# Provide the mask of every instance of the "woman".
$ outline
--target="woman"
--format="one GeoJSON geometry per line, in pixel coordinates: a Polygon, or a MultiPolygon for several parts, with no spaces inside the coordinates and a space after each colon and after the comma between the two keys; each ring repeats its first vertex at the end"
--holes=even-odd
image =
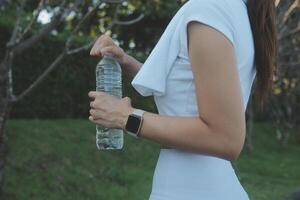
{"type": "MultiPolygon", "coordinates": [[[[115,45],[109,36],[102,35],[94,45],[90,53],[92,56],[107,55],[112,55],[120,62],[125,73],[133,77],[132,85],[140,94],[146,96],[153,95],[159,114],[143,111],[143,122],[138,133],[139,137],[154,141],[162,145],[153,178],[152,190],[149,200],[243,200],[250,199],[239,182],[230,162],[238,158],[243,147],[245,136],[245,112],[254,78],[256,75],[257,86],[256,90],[262,103],[272,86],[272,81],[276,52],[275,11],[274,0],[190,0],[182,6],[173,18],[159,41],[144,64],[129,56],[119,47],[115,45]]],[[[93,122],[109,128],[120,128],[125,129],[129,115],[137,108],[133,108],[129,97],[119,99],[102,92],[91,91],[88,95],[92,99],[89,119],[93,122]]]]}

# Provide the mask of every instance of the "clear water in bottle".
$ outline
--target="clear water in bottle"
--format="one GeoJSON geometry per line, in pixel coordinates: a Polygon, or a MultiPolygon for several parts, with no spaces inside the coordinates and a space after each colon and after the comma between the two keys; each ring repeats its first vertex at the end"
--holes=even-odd
{"type": "MultiPolygon", "coordinates": [[[[108,93],[122,99],[122,71],[120,66],[118,62],[113,58],[109,56],[104,56],[97,65],[96,68],[96,91],[100,91],[108,93]]],[[[123,129],[111,129],[103,127],[96,125],[96,142],[97,148],[101,150],[116,149],[122,149],[123,145],[123,129]]]]}

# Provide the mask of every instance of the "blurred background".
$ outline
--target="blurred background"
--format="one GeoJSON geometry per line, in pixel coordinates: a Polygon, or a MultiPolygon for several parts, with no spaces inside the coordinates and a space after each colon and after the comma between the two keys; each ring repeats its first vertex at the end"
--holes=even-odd
{"type": "MultiPolygon", "coordinates": [[[[89,103],[88,92],[95,89],[95,67],[100,58],[90,57],[88,52],[99,35],[109,32],[114,41],[128,53],[142,62],[146,59],[174,14],[185,1],[165,0],[130,0],[126,1],[116,0],[76,0],[72,1],[62,0],[0,0],[0,199],[6,200],[43,199],[68,199],[143,200],[148,199],[151,189],[152,178],[160,146],[153,142],[145,140],[137,140],[125,134],[125,143],[122,151],[98,151],[95,144],[95,125],[88,120],[89,112],[89,103]]],[[[300,199],[300,87],[299,83],[300,69],[300,0],[276,0],[278,18],[277,22],[279,47],[278,60],[278,72],[274,79],[274,88],[271,96],[265,104],[264,108],[260,109],[253,93],[247,108],[247,137],[245,147],[238,161],[232,163],[241,182],[249,194],[250,198],[259,200],[300,199]]],[[[152,97],[142,97],[131,87],[130,80],[123,75],[123,96],[131,96],[133,106],[153,112],[157,111],[152,97]]]]}

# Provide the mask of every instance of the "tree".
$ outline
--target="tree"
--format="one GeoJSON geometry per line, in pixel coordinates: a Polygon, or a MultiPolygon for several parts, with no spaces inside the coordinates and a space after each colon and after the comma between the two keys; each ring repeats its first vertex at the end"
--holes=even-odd
{"type": "Polygon", "coordinates": [[[70,1],[65,0],[61,1],[51,1],[51,4],[48,0],[32,1],[27,0],[15,1],[1,0],[0,6],[3,10],[8,8],[16,10],[16,15],[15,24],[11,34],[10,39],[6,44],[4,57],[0,62],[0,188],[3,181],[4,173],[3,169],[5,164],[6,153],[5,136],[6,124],[13,105],[17,102],[21,100],[27,95],[45,79],[50,72],[60,65],[65,57],[74,55],[79,52],[89,50],[97,38],[97,36],[110,30],[116,25],[130,25],[142,19],[143,14],[131,20],[125,21],[119,20],[120,12],[128,8],[122,4],[125,2],[121,0],[109,0],[87,1],[80,0],[70,1]],[[57,57],[53,61],[26,89],[19,94],[14,94],[12,70],[14,66],[14,59],[32,48],[43,40],[60,34],[67,35],[65,41],[64,46],[57,57]],[[75,46],[74,41],[81,35],[84,28],[93,23],[98,25],[97,31],[93,27],[94,33],[91,37],[86,37],[80,46],[75,46]],[[45,22],[39,23],[39,18],[44,11],[48,17],[45,22]],[[106,17],[108,13],[112,13],[111,17],[106,17]],[[105,15],[100,12],[106,9],[105,15]],[[26,17],[30,21],[25,21],[26,17]],[[100,17],[100,20],[94,20],[100,17]]]}
{"type": "MultiPolygon", "coordinates": [[[[299,83],[300,71],[300,59],[299,55],[300,49],[299,47],[300,43],[300,0],[276,0],[277,14],[278,49],[277,66],[277,72],[274,79],[273,95],[270,97],[265,110],[268,118],[273,120],[276,131],[277,137],[281,144],[286,144],[290,134],[290,130],[300,124],[300,115],[299,117],[300,109],[300,87],[299,83]]],[[[248,127],[247,134],[246,146],[251,150],[253,146],[251,143],[251,138],[253,115],[256,103],[250,102],[254,99],[250,99],[250,101],[247,111],[248,118],[247,123],[248,127]]]]}
{"type": "Polygon", "coordinates": [[[299,83],[300,71],[300,59],[299,55],[300,49],[299,50],[300,40],[300,0],[293,0],[283,1],[276,1],[278,9],[278,39],[279,43],[278,54],[278,73],[274,78],[275,86],[273,91],[274,95],[270,100],[270,105],[269,111],[277,129],[277,138],[282,144],[286,144],[290,134],[290,130],[297,127],[300,121],[299,111],[300,113],[300,87],[299,83]]]}

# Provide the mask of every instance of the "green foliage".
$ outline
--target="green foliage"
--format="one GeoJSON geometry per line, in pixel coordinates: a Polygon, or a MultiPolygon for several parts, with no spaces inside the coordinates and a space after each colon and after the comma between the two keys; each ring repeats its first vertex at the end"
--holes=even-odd
{"type": "MultiPolygon", "coordinates": [[[[57,68],[36,88],[20,102],[15,105],[10,116],[13,118],[43,118],[86,117],[88,113],[89,104],[87,96],[88,91],[94,90],[95,86],[94,68],[99,58],[91,58],[87,52],[78,54],[73,57],[69,57],[57,68]]],[[[138,23],[131,26],[114,27],[112,37],[119,41],[120,45],[128,54],[132,55],[142,62],[145,60],[159,38],[168,22],[179,7],[180,3],[157,1],[151,3],[148,1],[128,1],[128,3],[122,6],[120,14],[120,20],[127,20],[132,19],[142,13],[146,15],[144,19],[138,23]],[[131,42],[135,43],[135,48],[129,48],[131,42]]],[[[13,66],[14,88],[15,94],[19,94],[31,84],[46,68],[52,62],[62,49],[63,45],[71,30],[66,29],[59,34],[48,38],[20,56],[16,58],[13,66]]],[[[79,46],[91,39],[89,35],[95,37],[101,26],[107,25],[111,20],[111,14],[115,6],[108,6],[98,12],[99,18],[92,18],[85,27],[75,39],[75,46],[79,46]],[[99,19],[105,16],[103,24],[99,26],[99,19]]],[[[0,24],[0,45],[4,47],[10,36],[14,24],[15,16],[15,8],[12,7],[1,13],[0,24]]],[[[127,77],[123,77],[124,91],[124,96],[130,96],[133,100],[133,105],[137,107],[143,106],[140,103],[144,100],[152,112],[156,110],[152,97],[147,98],[139,96],[137,92],[130,86],[130,81],[127,77]]],[[[37,2],[32,1],[31,7],[26,7],[23,19],[26,25],[26,16],[30,16],[30,11],[37,2]]],[[[0,59],[4,54],[4,49],[0,48],[0,59]]],[[[74,18],[72,21],[72,26],[77,23],[74,22],[80,18],[74,18]]]]}
{"type": "MultiPolygon", "coordinates": [[[[117,18],[122,21],[131,20],[142,14],[146,15],[139,23],[129,26],[114,26],[112,32],[114,38],[124,45],[125,49],[129,48],[129,41],[136,41],[139,50],[143,51],[148,48],[152,48],[155,43],[169,21],[179,8],[186,0],[170,1],[164,1],[158,0],[154,1],[140,0],[129,0],[121,4],[120,10],[117,18]],[[144,43],[146,37],[148,42],[149,43],[144,43]]],[[[95,15],[86,21],[84,27],[80,30],[75,39],[78,42],[83,42],[102,33],[105,28],[112,22],[117,4],[111,4],[103,3],[95,15]]],[[[57,37],[62,41],[66,40],[70,33],[81,19],[88,9],[93,5],[92,0],[88,0],[81,3],[78,9],[76,10],[74,15],[65,18],[66,20],[59,26],[57,37]]],[[[9,7],[0,13],[0,26],[3,26],[12,29],[15,23],[16,15],[16,8],[15,4],[11,4],[9,7]]],[[[22,17],[21,25],[24,29],[32,17],[33,10],[38,6],[38,1],[32,0],[26,4],[22,17]]],[[[50,1],[47,7],[48,12],[52,13],[55,7],[60,5],[61,1],[50,1]]],[[[31,33],[33,33],[40,29],[42,25],[39,23],[35,23],[31,33]]],[[[73,1],[68,1],[70,8],[73,4],[73,1]]]]}
{"type": "MultiPolygon", "coordinates": [[[[10,116],[13,118],[63,118],[67,117],[82,118],[88,117],[89,108],[89,99],[87,95],[90,90],[95,90],[95,67],[100,58],[90,57],[88,51],[72,57],[67,57],[58,68],[51,72],[45,80],[27,96],[14,106],[10,116]]],[[[31,84],[53,61],[63,48],[62,42],[53,38],[52,39],[43,41],[41,44],[37,45],[29,51],[16,58],[13,69],[14,87],[15,94],[19,94],[31,84]]],[[[142,97],[131,87],[131,79],[123,75],[123,86],[124,84],[123,96],[128,96],[132,98],[133,107],[145,108],[140,106],[147,105],[148,110],[152,111],[156,110],[152,97],[142,97]],[[145,101],[143,105],[140,103],[145,101]]],[[[0,45],[4,45],[8,39],[9,31],[5,28],[0,29],[0,45]]],[[[0,58],[4,55],[3,49],[0,49],[0,58]]],[[[144,53],[139,56],[141,60],[145,58],[144,53]]]]}
{"type": "MultiPolygon", "coordinates": [[[[8,120],[8,132],[9,138],[8,142],[10,147],[6,169],[6,181],[4,185],[4,194],[3,199],[14,200],[24,199],[71,200],[88,200],[101,199],[112,200],[119,199],[142,200],[148,198],[151,190],[152,177],[159,151],[159,145],[144,139],[138,140],[125,134],[125,145],[123,151],[100,151],[96,149],[95,140],[95,125],[87,120],[68,120],[8,120]]],[[[234,164],[237,174],[251,199],[260,200],[279,200],[300,186],[299,158],[300,150],[299,145],[292,143],[284,148],[279,147],[271,136],[274,130],[267,124],[255,124],[254,131],[254,142],[256,149],[252,155],[243,152],[239,160],[234,164]]]]}

